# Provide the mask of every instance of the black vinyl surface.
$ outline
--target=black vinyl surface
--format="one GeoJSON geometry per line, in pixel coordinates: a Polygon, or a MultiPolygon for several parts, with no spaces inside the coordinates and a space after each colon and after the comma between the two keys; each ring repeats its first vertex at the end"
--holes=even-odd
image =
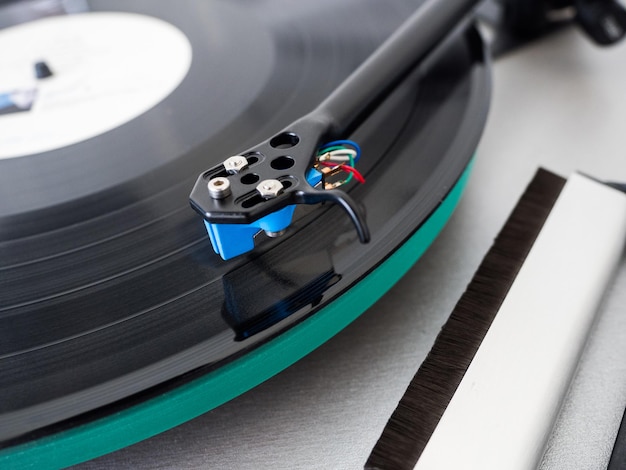
{"type": "Polygon", "coordinates": [[[135,11],[165,19],[185,32],[194,47],[191,71],[178,88],[157,106],[127,124],[95,138],[48,153],[0,161],[0,441],[3,447],[86,421],[220,367],[280,334],[347,291],[413,234],[448,193],[470,161],[484,125],[489,97],[488,65],[480,38],[472,29],[449,40],[387,100],[351,138],[360,143],[364,151],[359,168],[368,180],[365,185],[348,187],[351,196],[365,208],[373,242],[361,246],[349,219],[340,210],[326,206],[300,207],[286,235],[277,239],[259,237],[256,251],[226,262],[213,253],[201,219],[189,208],[188,195],[199,172],[268,137],[321,102],[417,5],[408,2],[348,1],[291,2],[287,1],[185,1],[177,2],[86,1],[91,11],[135,11]]]}

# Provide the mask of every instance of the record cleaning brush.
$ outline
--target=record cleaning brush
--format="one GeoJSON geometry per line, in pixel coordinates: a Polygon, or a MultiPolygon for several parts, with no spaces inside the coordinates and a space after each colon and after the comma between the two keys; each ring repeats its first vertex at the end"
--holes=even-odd
{"type": "Polygon", "coordinates": [[[365,465],[366,469],[454,469],[507,470],[536,468],[543,454],[545,445],[576,367],[603,293],[619,260],[626,238],[626,194],[586,176],[575,174],[567,180],[544,170],[539,170],[521,198],[436,340],[389,421],[365,465]]]}

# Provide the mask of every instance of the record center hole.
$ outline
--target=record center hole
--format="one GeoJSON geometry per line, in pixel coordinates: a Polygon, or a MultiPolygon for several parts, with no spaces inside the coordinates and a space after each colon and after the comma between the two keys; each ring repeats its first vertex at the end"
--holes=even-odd
{"type": "Polygon", "coordinates": [[[273,169],[280,170],[285,170],[291,168],[295,163],[294,159],[290,157],[286,156],[281,156],[272,160],[271,164],[270,164],[273,169]]]}
{"type": "Polygon", "coordinates": [[[242,176],[240,180],[243,184],[249,185],[257,183],[260,179],[260,176],[254,173],[249,173],[247,174],[242,176]]]}
{"type": "Polygon", "coordinates": [[[278,135],[274,137],[270,140],[270,145],[274,148],[281,148],[279,149],[290,148],[296,146],[299,142],[299,138],[297,134],[285,132],[278,135]]]}

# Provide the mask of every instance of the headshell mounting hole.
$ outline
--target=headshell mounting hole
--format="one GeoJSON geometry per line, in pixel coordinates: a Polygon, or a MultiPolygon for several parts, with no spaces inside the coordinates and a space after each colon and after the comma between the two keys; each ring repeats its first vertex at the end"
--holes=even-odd
{"type": "Polygon", "coordinates": [[[275,158],[271,161],[270,165],[273,169],[280,170],[285,170],[291,168],[295,163],[294,159],[288,156],[280,156],[275,158]]]}
{"type": "Polygon", "coordinates": [[[293,133],[286,132],[277,135],[270,140],[270,144],[273,148],[277,148],[282,149],[291,148],[295,146],[299,143],[300,139],[298,135],[293,133]]]}
{"type": "Polygon", "coordinates": [[[251,152],[243,155],[247,159],[248,163],[248,165],[253,165],[262,160],[263,156],[261,153],[257,152],[251,152]]]}
{"type": "Polygon", "coordinates": [[[260,176],[258,174],[252,173],[247,173],[240,178],[241,183],[248,185],[251,185],[256,183],[260,180],[260,176]]]}

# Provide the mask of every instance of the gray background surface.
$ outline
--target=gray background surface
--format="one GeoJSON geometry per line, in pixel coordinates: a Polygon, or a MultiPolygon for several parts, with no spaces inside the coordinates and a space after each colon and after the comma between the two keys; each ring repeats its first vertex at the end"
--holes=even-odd
{"type": "MultiPolygon", "coordinates": [[[[80,466],[93,469],[110,468],[355,469],[362,467],[393,409],[506,218],[539,165],[565,176],[578,169],[599,178],[626,181],[626,44],[604,50],[595,47],[576,30],[567,30],[501,59],[495,65],[492,109],[469,186],[455,214],[433,246],[405,277],[374,306],[348,328],[300,362],[251,391],[221,407],[179,427],[138,444],[80,466]]],[[[601,310],[545,454],[541,469],[605,469],[626,401],[626,263],[622,262],[601,310]]]]}

